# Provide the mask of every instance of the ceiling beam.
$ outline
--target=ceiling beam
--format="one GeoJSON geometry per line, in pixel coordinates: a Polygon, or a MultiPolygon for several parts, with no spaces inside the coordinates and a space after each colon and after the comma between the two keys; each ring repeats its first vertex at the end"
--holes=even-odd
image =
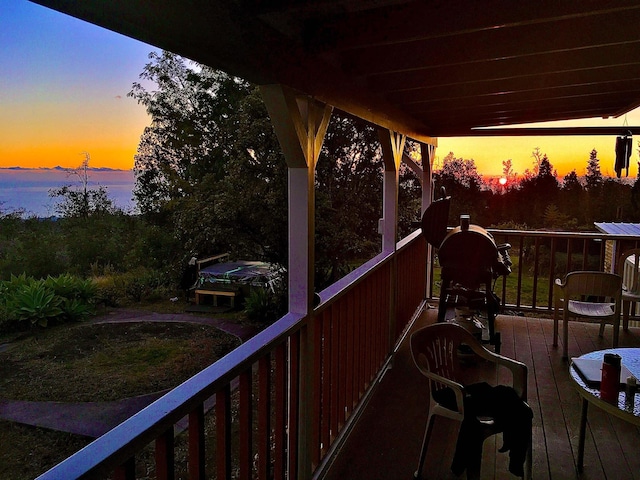
{"type": "Polygon", "coordinates": [[[505,58],[475,63],[472,67],[467,64],[449,65],[444,68],[431,64],[416,65],[412,70],[378,75],[366,75],[367,82],[373,88],[393,92],[410,91],[454,84],[474,83],[481,80],[486,82],[529,78],[539,76],[574,74],[579,75],[597,75],[599,70],[614,74],[622,69],[633,67],[639,63],[640,39],[632,42],[604,47],[595,47],[583,50],[578,56],[575,52],[567,51],[541,54],[535,58],[527,57],[505,58]]]}
{"type": "Polygon", "coordinates": [[[342,67],[345,71],[359,75],[376,75],[412,71],[417,67],[426,66],[441,68],[462,64],[471,67],[477,64],[504,59],[526,58],[530,59],[530,68],[535,68],[535,63],[540,56],[568,52],[578,55],[587,50],[638,42],[637,27],[640,22],[640,11],[629,19],[606,19],[613,26],[607,29],[600,25],[578,24],[549,25],[544,29],[537,25],[514,31],[498,29],[473,35],[464,35],[453,38],[438,38],[426,41],[416,41],[403,44],[387,45],[359,50],[351,50],[339,56],[342,60],[342,67]],[[607,30],[607,35],[600,35],[601,30],[607,30]]]}
{"type": "MultiPolygon", "coordinates": [[[[333,52],[441,38],[450,38],[462,35],[479,33],[491,30],[517,28],[528,26],[552,25],[562,21],[583,20],[594,24],[605,25],[600,19],[605,15],[623,17],[640,9],[640,5],[635,1],[603,0],[597,2],[559,2],[555,0],[539,0],[534,3],[508,0],[474,1],[462,0],[388,2],[378,8],[363,9],[316,16],[307,26],[308,45],[316,52],[333,52]]],[[[372,5],[381,2],[359,2],[372,5]]],[[[340,5],[348,2],[335,1],[340,5]]],[[[316,2],[306,2],[311,5],[316,2]]]]}

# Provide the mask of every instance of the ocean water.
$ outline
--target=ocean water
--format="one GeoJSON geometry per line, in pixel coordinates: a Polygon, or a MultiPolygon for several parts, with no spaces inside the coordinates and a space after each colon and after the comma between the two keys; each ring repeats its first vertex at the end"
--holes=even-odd
{"type": "MultiPolygon", "coordinates": [[[[25,216],[49,217],[55,215],[55,209],[56,199],[49,197],[49,191],[67,185],[80,187],[81,183],[78,177],[60,168],[48,169],[32,169],[16,168],[4,169],[0,168],[0,209],[5,212],[23,210],[25,216]]],[[[132,193],[134,182],[134,175],[132,170],[89,169],[89,187],[103,186],[107,189],[108,195],[117,206],[128,212],[134,212],[136,207],[132,193]]]]}

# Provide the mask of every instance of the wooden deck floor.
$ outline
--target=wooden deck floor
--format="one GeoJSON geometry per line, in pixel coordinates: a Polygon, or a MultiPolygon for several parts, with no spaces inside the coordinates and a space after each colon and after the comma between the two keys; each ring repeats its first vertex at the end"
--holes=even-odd
{"type": "MultiPolygon", "coordinates": [[[[586,440],[584,473],[578,476],[575,466],[577,453],[580,401],[568,373],[568,363],[561,358],[561,347],[552,347],[553,320],[548,319],[502,316],[496,319],[496,328],[503,337],[502,354],[522,361],[529,366],[529,402],[534,412],[533,431],[533,476],[536,480],[595,479],[640,479],[640,429],[611,416],[592,406],[589,410],[586,440]]],[[[379,383],[365,410],[324,478],[331,480],[361,479],[376,480],[413,479],[426,417],[427,382],[413,366],[406,339],[397,354],[393,366],[379,383]]],[[[456,436],[455,423],[438,417],[423,473],[427,479],[455,479],[450,470],[456,436]]],[[[611,347],[612,328],[608,325],[603,338],[598,338],[598,324],[570,322],[569,357],[611,347]]],[[[482,470],[482,479],[518,478],[507,473],[508,454],[498,453],[501,442],[499,438],[485,441],[482,470]]],[[[640,328],[631,327],[628,332],[620,332],[620,347],[640,347],[640,328]]],[[[416,323],[415,329],[435,321],[435,310],[427,310],[416,323]]]]}

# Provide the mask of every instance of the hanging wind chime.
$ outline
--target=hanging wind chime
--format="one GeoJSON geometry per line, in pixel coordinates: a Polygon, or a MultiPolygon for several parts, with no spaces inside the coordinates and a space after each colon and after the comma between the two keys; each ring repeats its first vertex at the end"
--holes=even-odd
{"type": "MultiPolygon", "coordinates": [[[[622,170],[626,169],[626,176],[628,176],[629,166],[629,161],[632,150],[632,132],[628,130],[616,138],[615,151],[616,158],[614,168],[618,178],[620,178],[622,170]]],[[[627,119],[625,114],[625,118],[623,126],[627,126],[627,119]]]]}

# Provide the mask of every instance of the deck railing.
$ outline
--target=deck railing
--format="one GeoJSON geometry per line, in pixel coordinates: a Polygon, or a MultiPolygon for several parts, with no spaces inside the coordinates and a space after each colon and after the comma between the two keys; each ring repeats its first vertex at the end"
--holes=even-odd
{"type": "Polygon", "coordinates": [[[398,337],[421,305],[425,296],[425,243],[417,232],[398,245],[396,253],[377,256],[320,294],[322,301],[310,316],[287,315],[212,365],[206,368],[141,411],[39,477],[46,479],[104,478],[115,471],[114,478],[129,480],[149,473],[141,470],[151,464],[155,478],[280,479],[311,478],[355,418],[359,406],[389,358],[398,337]],[[186,424],[186,434],[175,435],[186,424]]]}
{"type": "MultiPolygon", "coordinates": [[[[510,253],[513,263],[512,272],[509,276],[498,278],[494,290],[505,308],[547,314],[551,312],[553,307],[552,297],[555,278],[563,278],[566,273],[577,270],[589,270],[610,271],[622,249],[637,248],[640,241],[637,237],[596,233],[539,231],[502,230],[488,229],[498,243],[510,243],[512,247],[510,253]]],[[[430,285],[433,296],[437,297],[439,293],[439,275],[437,271],[437,252],[433,264],[436,270],[432,276],[434,285],[430,285]]]]}
{"type": "MultiPolygon", "coordinates": [[[[115,478],[133,479],[143,465],[154,464],[156,479],[170,479],[179,476],[194,479],[212,478],[305,479],[320,471],[353,423],[377,376],[383,372],[399,337],[432,290],[437,297],[438,285],[427,285],[426,278],[440,278],[436,271],[427,277],[426,246],[418,231],[399,243],[396,252],[379,255],[320,293],[321,304],[308,316],[288,314],[277,322],[40,477],[44,479],[103,478],[115,470],[115,478]],[[175,435],[184,425],[187,431],[185,435],[175,435]]],[[[581,269],[602,270],[606,262],[605,241],[637,242],[634,237],[584,233],[490,230],[497,242],[511,242],[514,265],[512,274],[496,283],[495,289],[507,308],[548,312],[552,309],[552,287],[554,279],[569,271],[581,269]]]]}

